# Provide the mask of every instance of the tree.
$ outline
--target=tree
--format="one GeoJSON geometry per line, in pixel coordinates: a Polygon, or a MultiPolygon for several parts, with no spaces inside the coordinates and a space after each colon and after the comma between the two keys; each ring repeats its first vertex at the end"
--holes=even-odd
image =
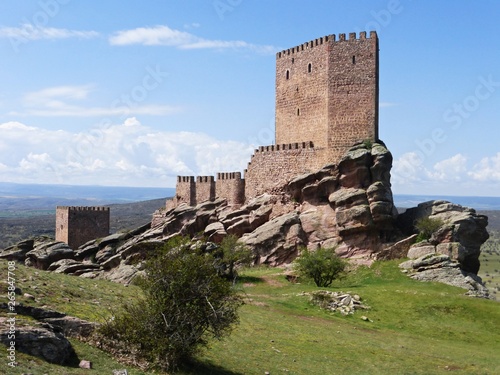
{"type": "Polygon", "coordinates": [[[175,369],[185,360],[189,359],[201,348],[206,345],[209,338],[219,339],[230,333],[233,325],[238,322],[237,308],[242,304],[242,300],[228,281],[219,276],[216,268],[217,262],[212,255],[193,249],[187,239],[176,239],[164,246],[156,256],[147,261],[145,275],[137,282],[144,292],[144,296],[140,301],[123,307],[124,311],[102,327],[101,332],[107,337],[135,349],[136,355],[167,371],[175,369]]]}
{"type": "Polygon", "coordinates": [[[306,248],[302,248],[299,257],[294,262],[294,269],[298,272],[300,276],[313,279],[315,283],[318,287],[327,287],[331,285],[333,281],[337,278],[344,272],[347,262],[339,257],[335,252],[335,248],[319,248],[314,251],[310,251],[306,248]]]}
{"type": "Polygon", "coordinates": [[[221,241],[220,248],[222,252],[222,264],[225,270],[225,275],[228,279],[233,280],[237,278],[237,273],[236,266],[239,265],[243,266],[252,264],[253,258],[253,254],[251,250],[242,243],[238,242],[238,238],[234,235],[228,235],[221,241]]]}

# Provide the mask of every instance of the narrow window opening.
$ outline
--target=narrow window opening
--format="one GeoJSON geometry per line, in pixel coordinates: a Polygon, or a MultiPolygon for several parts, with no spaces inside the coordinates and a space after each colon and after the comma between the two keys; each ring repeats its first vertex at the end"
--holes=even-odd
{"type": "Polygon", "coordinates": [[[290,77],[290,72],[288,69],[286,72],[286,79],[288,80],[290,77]]]}
{"type": "Polygon", "coordinates": [[[297,109],[297,116],[300,116],[300,109],[297,109]]]}
{"type": "Polygon", "coordinates": [[[355,56],[352,56],[352,63],[355,64],[356,62],[355,56]]]}
{"type": "Polygon", "coordinates": [[[312,65],[310,62],[308,65],[308,73],[311,73],[312,71],[312,65]]]}
{"type": "Polygon", "coordinates": [[[291,63],[292,61],[292,65],[294,63],[294,59],[293,57],[291,63]]]}

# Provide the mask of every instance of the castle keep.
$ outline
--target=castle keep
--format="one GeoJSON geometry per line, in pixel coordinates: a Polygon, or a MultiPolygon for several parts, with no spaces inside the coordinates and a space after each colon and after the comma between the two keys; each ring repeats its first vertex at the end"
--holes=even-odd
{"type": "Polygon", "coordinates": [[[56,241],[61,241],[67,243],[70,248],[75,249],[87,242],[91,240],[109,235],[110,225],[110,207],[80,207],[58,206],[56,209],[56,241]]]}
{"type": "Polygon", "coordinates": [[[218,173],[217,180],[210,176],[178,176],[176,188],[176,197],[166,205],[176,205],[183,202],[192,205],[217,198],[226,198],[229,204],[237,205],[287,182],[295,176],[320,169],[327,164],[338,163],[343,154],[355,143],[361,141],[376,141],[378,137],[378,100],[379,84],[378,39],[376,32],[372,31],[368,37],[365,31],[357,37],[356,33],[325,36],[277,53],[276,58],[276,102],[275,145],[260,146],[254,153],[242,179],[240,172],[218,173]]]}

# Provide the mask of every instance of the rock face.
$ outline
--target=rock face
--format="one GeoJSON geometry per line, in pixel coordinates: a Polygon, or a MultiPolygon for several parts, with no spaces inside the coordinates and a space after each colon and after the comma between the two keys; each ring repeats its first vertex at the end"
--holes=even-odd
{"type": "MultiPolygon", "coordinates": [[[[71,361],[76,355],[69,341],[62,334],[49,324],[39,324],[34,326],[24,326],[16,327],[16,349],[27,354],[39,357],[49,362],[64,365],[71,361]]],[[[0,331],[0,341],[8,346],[11,340],[8,337],[8,332],[0,331]]]]}
{"type": "Polygon", "coordinates": [[[25,254],[25,264],[40,269],[45,270],[54,262],[64,259],[72,259],[74,255],[73,250],[66,244],[62,242],[52,241],[48,240],[45,238],[38,238],[33,241],[32,249],[25,254]]]}
{"type": "Polygon", "coordinates": [[[488,218],[483,215],[478,215],[475,210],[448,202],[449,201],[437,200],[419,204],[416,208],[412,208],[398,216],[398,222],[403,232],[409,234],[415,231],[414,224],[417,220],[425,217],[442,220],[443,224],[432,236],[428,241],[415,244],[408,250],[408,257],[414,259],[429,254],[443,254],[449,256],[451,260],[457,262],[462,270],[469,273],[477,274],[480,266],[479,257],[481,250],[481,246],[489,237],[487,230],[488,218]]]}
{"type": "Polygon", "coordinates": [[[487,217],[476,214],[474,210],[444,201],[426,202],[398,216],[393,201],[390,180],[392,156],[383,143],[364,142],[354,145],[337,164],[327,165],[318,171],[298,176],[283,184],[276,184],[272,190],[250,200],[243,205],[232,206],[224,199],[203,202],[194,207],[184,204],[168,209],[160,209],[154,213],[151,223],[131,232],[114,234],[97,241],[90,241],[74,251],[63,244],[49,239],[26,241],[0,252],[0,258],[22,261],[29,265],[48,270],[89,278],[103,278],[127,284],[142,270],[145,258],[173,236],[182,235],[218,243],[227,235],[235,235],[253,251],[255,263],[276,266],[290,263],[299,253],[301,247],[307,247],[311,250],[321,247],[335,247],[339,256],[367,264],[377,259],[417,258],[430,254],[444,254],[457,264],[461,271],[476,274],[479,268],[480,245],[489,237],[486,231],[487,217]],[[428,242],[414,244],[416,237],[415,221],[424,217],[440,219],[445,224],[435,232],[428,242]]]}
{"type": "Polygon", "coordinates": [[[460,264],[447,255],[435,253],[429,253],[414,259],[412,259],[401,264],[400,267],[408,273],[414,279],[422,281],[431,281],[443,283],[469,290],[466,295],[483,298],[489,298],[489,291],[483,284],[481,278],[474,273],[464,271],[460,268],[460,264]]]}

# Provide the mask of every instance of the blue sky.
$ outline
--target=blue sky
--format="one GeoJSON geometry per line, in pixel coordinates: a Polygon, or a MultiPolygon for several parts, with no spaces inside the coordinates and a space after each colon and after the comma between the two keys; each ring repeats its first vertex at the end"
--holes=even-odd
{"type": "Polygon", "coordinates": [[[256,0],[140,1],[46,0],[32,1],[2,0],[0,7],[0,180],[7,182],[173,187],[176,175],[210,175],[220,171],[243,171],[255,146],[274,143],[274,100],[275,52],[324,35],[376,30],[380,40],[380,137],[394,154],[393,191],[398,194],[435,194],[500,196],[500,22],[500,2],[494,0],[468,1],[385,0],[381,1],[272,1],[256,0]]]}

